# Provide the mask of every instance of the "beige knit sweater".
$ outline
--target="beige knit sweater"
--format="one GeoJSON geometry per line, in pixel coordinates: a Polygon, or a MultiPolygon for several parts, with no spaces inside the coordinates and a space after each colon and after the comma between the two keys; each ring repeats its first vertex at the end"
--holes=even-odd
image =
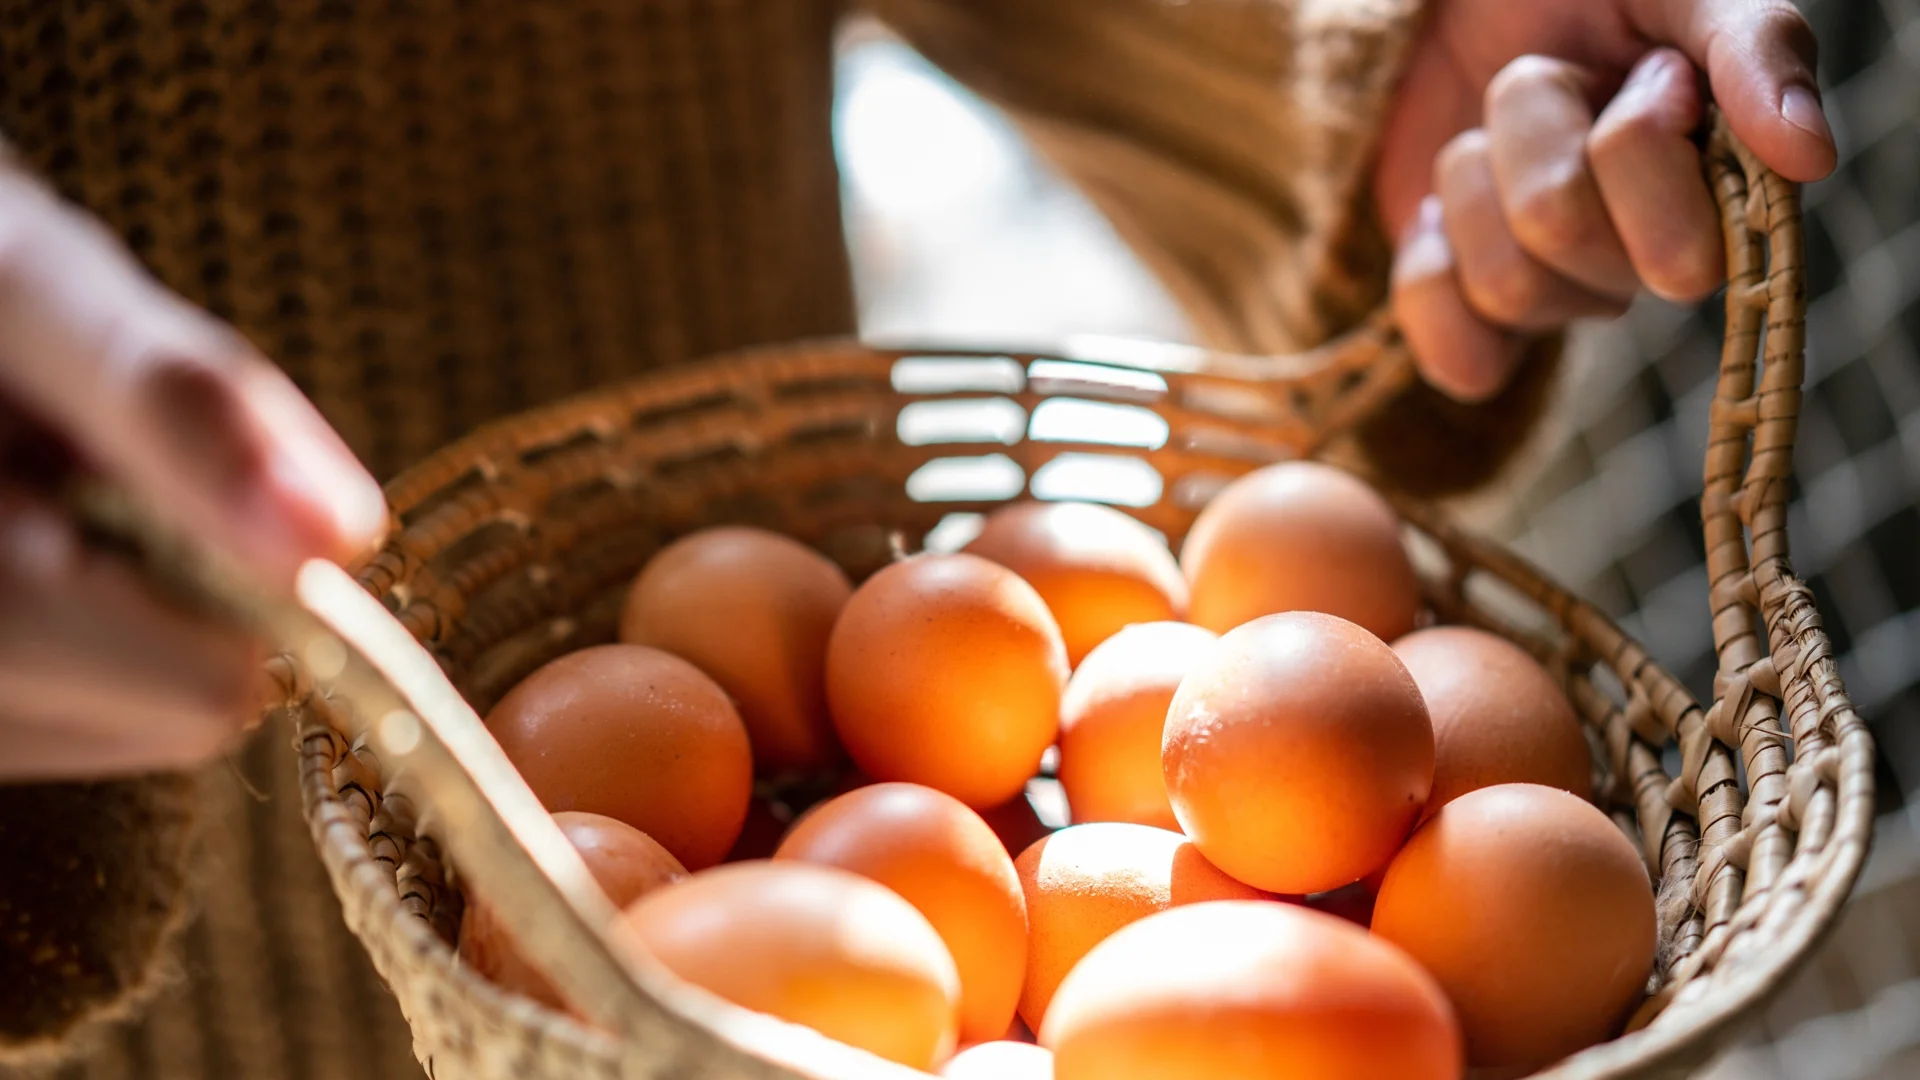
{"type": "MultiPolygon", "coordinates": [[[[165,282],[236,324],[291,373],[382,478],[480,421],[625,375],[745,344],[852,330],[853,308],[830,137],[832,4],[817,0],[0,0],[0,128],[28,161],[117,230],[165,282]]],[[[879,14],[938,64],[1011,111],[1047,156],[1106,212],[1216,345],[1255,351],[1293,350],[1348,326],[1382,298],[1388,254],[1365,185],[1372,140],[1413,28],[1418,0],[874,0],[879,14]]],[[[202,775],[97,784],[0,787],[0,1071],[85,1055],[66,1075],[95,1077],[367,1078],[418,1075],[403,1023],[340,919],[302,823],[285,732],[270,730],[202,775]]],[[[1357,436],[1368,453],[1410,488],[1457,488],[1481,482],[1513,448],[1540,405],[1548,365],[1539,363],[1503,401],[1469,410],[1416,390],[1357,436]]]]}

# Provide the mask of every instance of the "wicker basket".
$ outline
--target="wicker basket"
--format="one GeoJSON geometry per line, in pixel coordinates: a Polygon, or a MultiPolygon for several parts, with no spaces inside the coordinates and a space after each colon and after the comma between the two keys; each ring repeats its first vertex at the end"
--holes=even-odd
{"type": "MultiPolygon", "coordinates": [[[[733,355],[499,422],[437,453],[389,485],[399,528],[357,581],[314,565],[300,579],[301,606],[257,608],[288,648],[273,668],[298,742],[307,815],[348,920],[398,997],[429,1073],[440,1078],[919,1076],[672,982],[620,931],[616,913],[475,717],[520,677],[556,654],[611,637],[622,586],[663,542],[704,524],[748,521],[790,533],[832,554],[857,575],[921,541],[949,512],[983,510],[1022,491],[1062,496],[1089,473],[1111,472],[1138,516],[1177,542],[1217,486],[1260,463],[1309,452],[1407,379],[1407,361],[1384,319],[1323,354],[1283,361],[1110,345],[1046,352],[917,354],[842,341],[733,355]],[[450,945],[461,915],[450,864],[492,896],[507,927],[599,1025],[592,1028],[500,991],[460,965],[450,945]],[[1070,420],[1087,410],[1110,412],[1105,432],[1138,432],[1133,446],[1076,442],[1070,420]],[[1000,440],[984,447],[949,430],[966,408],[987,419],[965,436],[1000,440]]],[[[1589,725],[1596,752],[1594,796],[1639,843],[1658,882],[1661,947],[1654,990],[1623,1035],[1542,1072],[1551,1077],[1678,1077],[1708,1058],[1810,952],[1842,905],[1866,855],[1872,819],[1870,736],[1846,699],[1808,590],[1788,571],[1785,504],[1803,365],[1802,241],[1796,189],[1763,169],[1718,126],[1705,155],[1728,239],[1727,331],[1706,459],[1703,510],[1719,674],[1707,709],[1599,611],[1562,591],[1512,553],[1452,530],[1430,506],[1400,506],[1436,617],[1494,628],[1531,648],[1559,678],[1589,725]]]]}

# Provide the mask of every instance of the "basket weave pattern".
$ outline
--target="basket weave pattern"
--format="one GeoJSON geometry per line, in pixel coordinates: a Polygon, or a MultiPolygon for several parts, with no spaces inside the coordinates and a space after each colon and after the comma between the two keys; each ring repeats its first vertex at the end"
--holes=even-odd
{"type": "MultiPolygon", "coordinates": [[[[1308,453],[1404,383],[1408,368],[1389,325],[1382,320],[1315,356],[1278,360],[1102,346],[1034,353],[937,353],[827,342],[755,351],[635,382],[494,424],[426,459],[387,489],[401,528],[359,576],[481,711],[528,671],[560,653],[611,637],[623,585],[664,542],[706,524],[747,521],[791,534],[828,552],[858,576],[918,542],[950,512],[988,509],[1018,492],[970,493],[931,502],[926,479],[942,466],[992,456],[1031,481],[1061,463],[1150,466],[1162,487],[1134,511],[1176,543],[1219,485],[1267,461],[1308,453]],[[911,432],[926,410],[985,402],[1019,409],[1023,421],[1060,402],[1163,423],[1133,446],[1017,435],[994,445],[911,432]]],[[[1433,611],[1443,621],[1482,624],[1525,644],[1560,678],[1593,736],[1596,798],[1640,844],[1659,886],[1662,947],[1654,991],[1624,1036],[1546,1070],[1548,1077],[1677,1077],[1709,1056],[1809,952],[1842,903],[1864,858],[1873,812],[1871,740],[1846,699],[1808,590],[1790,575],[1785,534],[1787,481],[1802,372],[1802,262],[1796,189],[1768,173],[1719,129],[1706,157],[1729,241],[1728,327],[1707,458],[1703,506],[1720,674],[1707,709],[1604,616],[1505,550],[1451,528],[1429,505],[1400,501],[1433,611]]],[[[708,1035],[666,1007],[619,1041],[497,990],[459,965],[449,945],[462,913],[434,837],[433,808],[396,793],[344,702],[313,691],[298,663],[275,662],[298,741],[308,818],[348,917],[411,1020],[419,1057],[436,1074],[523,1080],[553,1076],[791,1076],[708,1035]]]]}

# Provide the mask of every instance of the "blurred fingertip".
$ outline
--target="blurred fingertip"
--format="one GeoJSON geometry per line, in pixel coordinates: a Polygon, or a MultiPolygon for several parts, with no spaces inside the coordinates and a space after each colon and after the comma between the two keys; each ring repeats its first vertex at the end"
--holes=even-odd
{"type": "Polygon", "coordinates": [[[1439,274],[1452,273],[1452,256],[1443,231],[1441,202],[1437,196],[1427,195],[1419,203],[1415,213],[1399,236],[1396,254],[1390,273],[1395,288],[1439,274]]]}
{"type": "Polygon", "coordinates": [[[309,535],[300,555],[326,557],[343,563],[368,552],[383,539],[390,517],[382,489],[356,464],[327,452],[304,450],[297,439],[284,446],[269,467],[270,476],[288,513],[305,522],[309,535]]]}
{"type": "Polygon", "coordinates": [[[267,471],[285,508],[313,527],[312,545],[301,556],[321,556],[343,561],[362,554],[383,538],[388,524],[388,507],[381,488],[347,446],[292,383],[274,373],[263,373],[251,383],[250,398],[262,430],[270,434],[270,456],[267,471]]]}
{"type": "Polygon", "coordinates": [[[1423,379],[1448,397],[1463,404],[1479,404],[1491,399],[1499,393],[1512,369],[1512,362],[1485,357],[1472,357],[1463,352],[1455,352],[1450,356],[1442,352],[1433,362],[1419,365],[1423,379]]]}
{"type": "Polygon", "coordinates": [[[1473,315],[1450,272],[1397,279],[1392,295],[1396,316],[1421,379],[1449,397],[1467,404],[1483,401],[1498,393],[1517,365],[1520,351],[1518,339],[1473,315]]]}
{"type": "Polygon", "coordinates": [[[1694,71],[1691,61],[1678,49],[1668,46],[1653,48],[1635,64],[1623,86],[1623,91],[1645,83],[1655,83],[1666,80],[1687,77],[1690,81],[1694,71]]]}
{"type": "Polygon", "coordinates": [[[382,490],[370,477],[364,477],[362,482],[356,482],[351,496],[335,501],[336,522],[347,556],[356,557],[369,551],[384,539],[390,523],[389,507],[382,490]]]}

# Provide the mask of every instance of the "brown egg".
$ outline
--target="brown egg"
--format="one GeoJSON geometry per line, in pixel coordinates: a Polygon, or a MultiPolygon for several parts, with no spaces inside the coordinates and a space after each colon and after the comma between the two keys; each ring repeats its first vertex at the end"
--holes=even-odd
{"type": "Polygon", "coordinates": [[[831,1038],[913,1068],[929,1070],[947,1057],[955,1046],[960,984],[953,960],[938,934],[921,914],[891,890],[846,870],[794,861],[736,863],[704,871],[675,886],[649,894],[627,909],[624,917],[652,954],[677,976],[738,1005],[814,1029],[831,1038]]]}
{"type": "Polygon", "coordinates": [[[1018,1012],[1029,1027],[1038,1031],[1061,980],[1094,946],[1125,925],[1173,906],[1223,899],[1265,899],[1261,891],[1230,878],[1206,860],[1194,846],[1178,833],[1127,823],[1096,823],[1060,829],[1025,851],[1015,862],[1025,894],[1029,926],[1028,968],[1018,1012]]]}
{"type": "MultiPolygon", "coordinates": [[[[665,849],[637,829],[613,819],[590,813],[560,812],[552,817],[579,853],[592,875],[614,904],[623,907],[656,888],[687,878],[686,869],[665,849]]],[[[550,982],[521,955],[482,898],[470,893],[459,933],[458,951],[462,962],[504,989],[519,993],[562,1012],[568,1008],[550,982]]]]}
{"type": "Polygon", "coordinates": [[[1240,880],[1273,892],[1303,895],[1331,890],[1360,878],[1388,861],[1411,829],[1433,782],[1433,737],[1419,691],[1391,649],[1359,626],[1327,614],[1296,612],[1263,617],[1228,633],[1182,683],[1168,714],[1162,748],[1163,775],[1174,811],[1185,833],[1214,864],[1240,880]]]}
{"type": "Polygon", "coordinates": [[[889,887],[920,911],[943,939],[955,959],[961,982],[960,1038],[969,1042],[1003,1037],[1013,1020],[1025,970],[1027,931],[1024,895],[1011,859],[998,838],[979,815],[954,798],[918,784],[881,783],[856,790],[819,806],[784,839],[774,857],[841,867],[889,887]]]}
{"type": "Polygon", "coordinates": [[[962,1050],[941,1068],[939,1075],[947,1080],[1053,1080],[1053,1064],[1051,1052],[1039,1046],[1024,1042],[1000,1040],[980,1043],[962,1050]]]}
{"type": "Polygon", "coordinates": [[[994,807],[1018,795],[1057,733],[1059,701],[1069,671],[1058,628],[1034,589],[1006,568],[972,555],[923,555],[900,561],[878,572],[856,591],[835,627],[828,651],[828,692],[836,730],[860,770],[876,780],[917,782],[941,790],[976,808],[994,807]]]}
{"type": "Polygon", "coordinates": [[[1606,815],[1575,795],[1539,785],[1508,784],[1474,790],[1451,801],[1415,833],[1389,867],[1373,913],[1373,933],[1405,949],[1439,981],[1458,1012],[1473,1065],[1530,1071],[1612,1036],[1639,999],[1651,972],[1656,940],[1654,900],[1647,870],[1637,850],[1606,815]]]}
{"type": "Polygon", "coordinates": [[[1449,800],[1469,791],[1501,783],[1537,783],[1585,796],[1590,788],[1591,755],[1572,705],[1547,671],[1519,646],[1490,633],[1469,627],[1445,626],[1419,630],[1400,639],[1393,647],[1421,691],[1433,727],[1436,753],[1434,783],[1422,818],[1429,817],[1449,800]]]}
{"type": "Polygon", "coordinates": [[[1003,507],[988,515],[980,535],[962,549],[1011,569],[1035,588],[1060,626],[1070,663],[1076,665],[1097,645],[1129,624],[1182,618],[1188,603],[1188,585],[1165,542],[1151,529],[1119,510],[1097,504],[1024,502],[1003,507]]]}
{"type": "Polygon", "coordinates": [[[1178,831],[1179,827],[1166,794],[1161,765],[1161,743],[1169,706],[1183,678],[1211,650],[1218,638],[1212,632],[1183,623],[1159,622],[1129,626],[1094,649],[1076,669],[1062,698],[1059,772],[1074,822],[1125,821],[1178,831]]]}
{"type": "Polygon", "coordinates": [[[535,671],[498,702],[487,717],[487,726],[549,811],[579,810],[613,817],[647,833],[691,870],[715,865],[726,855],[742,829],[752,785],[751,754],[745,729],[723,690],[685,660],[652,648],[621,644],[592,647],[563,656],[535,671]]]}
{"type": "Polygon", "coordinates": [[[1357,477],[1328,465],[1297,460],[1268,466],[1247,474],[1226,487],[1200,512],[1182,548],[1181,563],[1192,590],[1187,620],[1221,634],[1261,616],[1286,611],[1319,611],[1352,621],[1387,641],[1413,630],[1420,603],[1419,584],[1400,538],[1400,521],[1386,500],[1357,477]]]}
{"type": "Polygon", "coordinates": [[[621,641],[656,647],[686,659],[715,680],[735,702],[749,735],[757,766],[769,775],[831,765],[840,754],[828,714],[824,685],[825,652],[832,627],[853,588],[833,561],[793,539],[752,527],[717,527],[693,533],[662,549],[646,565],[627,595],[618,631],[621,641]]]}
{"type": "Polygon", "coordinates": [[[1460,1032],[1441,989],[1403,952],[1340,920],[1291,905],[1267,902],[1224,902],[1193,905],[1149,916],[1117,932],[1092,950],[1061,986],[1040,1035],[1054,1055],[1058,1080],[1272,1080],[1457,1080],[1463,1073],[1460,1032]]]}

